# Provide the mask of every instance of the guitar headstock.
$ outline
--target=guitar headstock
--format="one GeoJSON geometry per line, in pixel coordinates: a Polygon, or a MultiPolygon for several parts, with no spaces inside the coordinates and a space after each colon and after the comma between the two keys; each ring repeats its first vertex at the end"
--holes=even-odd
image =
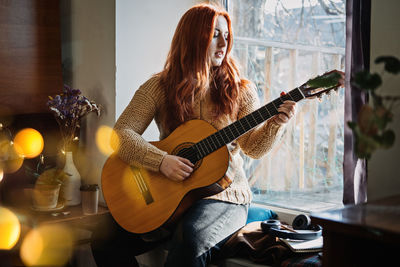
{"type": "Polygon", "coordinates": [[[337,91],[341,87],[343,86],[344,80],[344,73],[336,70],[334,70],[324,74],[311,79],[299,87],[306,99],[307,98],[314,98],[316,97],[321,98],[323,94],[329,94],[333,90],[337,91]]]}

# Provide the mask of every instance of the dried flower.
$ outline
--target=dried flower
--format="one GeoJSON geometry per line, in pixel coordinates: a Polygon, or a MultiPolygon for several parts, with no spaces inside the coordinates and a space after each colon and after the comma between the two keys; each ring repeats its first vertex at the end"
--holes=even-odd
{"type": "Polygon", "coordinates": [[[80,122],[82,118],[91,112],[96,112],[97,116],[100,116],[100,106],[93,101],[91,101],[81,94],[81,91],[78,89],[73,89],[66,85],[64,85],[62,94],[53,97],[49,96],[49,100],[47,104],[49,108],[53,113],[60,127],[61,134],[64,142],[64,151],[67,151],[71,149],[71,146],[75,136],[76,129],[80,127],[80,122]]]}

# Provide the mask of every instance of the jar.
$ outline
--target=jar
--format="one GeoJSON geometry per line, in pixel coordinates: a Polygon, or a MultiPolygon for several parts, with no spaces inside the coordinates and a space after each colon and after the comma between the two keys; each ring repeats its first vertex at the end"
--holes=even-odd
{"type": "Polygon", "coordinates": [[[81,193],[82,209],[84,215],[90,215],[97,214],[98,210],[98,204],[99,186],[96,184],[85,184],[87,185],[82,185],[80,188],[81,193]]]}

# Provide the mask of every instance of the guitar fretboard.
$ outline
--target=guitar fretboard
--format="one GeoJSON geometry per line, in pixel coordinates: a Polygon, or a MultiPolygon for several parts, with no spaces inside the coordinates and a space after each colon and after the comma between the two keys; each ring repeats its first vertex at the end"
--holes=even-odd
{"type": "Polygon", "coordinates": [[[231,124],[218,131],[195,144],[192,148],[196,151],[197,156],[197,160],[199,160],[210,154],[225,145],[231,142],[263,122],[267,120],[278,113],[278,108],[283,102],[287,100],[291,100],[297,102],[303,99],[304,97],[299,88],[295,88],[295,89],[269,103],[231,124]]]}

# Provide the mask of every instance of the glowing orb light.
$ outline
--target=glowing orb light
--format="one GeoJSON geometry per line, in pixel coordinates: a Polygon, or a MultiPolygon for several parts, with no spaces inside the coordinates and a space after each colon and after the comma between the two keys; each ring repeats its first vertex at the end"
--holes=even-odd
{"type": "Polygon", "coordinates": [[[42,135],[36,130],[32,128],[27,128],[18,132],[14,139],[14,143],[18,145],[20,149],[16,151],[21,155],[26,158],[33,158],[37,156],[42,152],[44,145],[44,143],[42,135]]]}
{"type": "Polygon", "coordinates": [[[117,146],[115,147],[119,147],[119,141],[117,136],[113,130],[113,129],[107,126],[100,126],[96,133],[96,142],[97,146],[101,153],[102,153],[107,156],[113,153],[114,151],[115,150],[111,148],[110,142],[112,142],[117,146]]]}
{"type": "Polygon", "coordinates": [[[64,266],[72,255],[73,249],[73,235],[69,229],[60,225],[42,225],[37,228],[30,231],[25,237],[21,246],[20,255],[22,260],[26,266],[64,266]]]}
{"type": "Polygon", "coordinates": [[[21,230],[21,227],[19,221],[17,217],[13,212],[6,208],[0,207],[0,249],[4,250],[8,250],[14,247],[14,246],[17,242],[19,238],[21,230]]]}
{"type": "Polygon", "coordinates": [[[1,169],[3,173],[13,173],[19,170],[23,163],[24,159],[25,158],[21,157],[17,151],[20,151],[21,149],[18,145],[18,144],[13,143],[8,140],[0,140],[0,169],[1,169]]]}

